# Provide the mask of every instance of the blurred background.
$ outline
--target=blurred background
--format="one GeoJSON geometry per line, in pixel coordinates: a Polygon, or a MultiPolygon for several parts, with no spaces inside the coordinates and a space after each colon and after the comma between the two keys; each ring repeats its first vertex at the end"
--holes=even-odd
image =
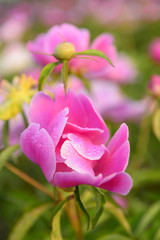
{"type": "MultiPolygon", "coordinates": [[[[106,32],[113,35],[118,52],[119,60],[117,63],[117,67],[108,80],[109,84],[106,90],[108,97],[106,105],[106,109],[100,112],[104,118],[112,136],[122,122],[126,122],[129,127],[131,150],[128,171],[133,178],[134,185],[130,193],[125,197],[114,196],[108,193],[109,198],[122,209],[131,228],[134,236],[128,236],[122,223],[110,212],[105,210],[96,228],[85,233],[84,239],[101,240],[125,240],[129,239],[150,240],[160,240],[160,143],[153,130],[152,123],[153,122],[154,106],[159,104],[159,100],[151,99],[148,89],[148,84],[153,74],[160,75],[160,58],[156,57],[151,50],[151,44],[160,37],[160,0],[74,0],[18,1],[0,0],[0,82],[4,79],[11,82],[14,76],[19,74],[33,71],[38,72],[41,66],[36,63],[26,46],[27,42],[34,40],[37,35],[46,31],[51,27],[57,24],[68,23],[76,25],[77,27],[90,29],[91,42],[101,33],[106,32]],[[123,238],[116,238],[117,233],[123,238]],[[114,232],[115,238],[112,236],[114,232]]],[[[4,167],[0,172],[0,240],[6,239],[16,223],[24,213],[36,206],[47,201],[48,197],[43,194],[26,183],[10,172],[4,167]]],[[[47,210],[34,224],[23,238],[25,240],[37,240],[41,239],[46,240],[50,239],[52,212],[47,210]]],[[[17,167],[53,191],[51,187],[46,181],[38,166],[34,165],[21,154],[12,158],[17,167]]],[[[74,234],[65,214],[62,215],[62,231],[64,239],[75,239],[74,234]]],[[[81,190],[91,215],[94,209],[92,196],[89,195],[90,187],[85,186],[81,190]]],[[[160,43],[156,50],[160,57],[160,43]]],[[[85,220],[83,226],[85,230],[85,220]]]]}

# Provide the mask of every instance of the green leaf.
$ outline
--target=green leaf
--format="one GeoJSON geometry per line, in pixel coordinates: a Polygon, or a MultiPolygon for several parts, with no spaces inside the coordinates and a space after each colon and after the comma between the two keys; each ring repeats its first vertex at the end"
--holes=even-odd
{"type": "Polygon", "coordinates": [[[51,240],[62,240],[60,225],[60,220],[62,208],[60,210],[53,219],[52,224],[52,225],[51,240]]]}
{"type": "Polygon", "coordinates": [[[139,223],[138,224],[136,231],[136,235],[139,236],[145,231],[146,228],[147,230],[148,225],[153,222],[153,220],[160,211],[160,201],[157,202],[152,205],[151,206],[148,210],[142,217],[139,223]]]}
{"type": "Polygon", "coordinates": [[[11,156],[12,156],[13,153],[20,148],[20,145],[18,144],[10,146],[9,146],[3,150],[0,154],[0,171],[2,169],[6,162],[9,158],[11,156]]]}
{"type": "Polygon", "coordinates": [[[159,109],[154,113],[153,120],[153,131],[156,136],[158,139],[159,141],[160,139],[160,109],[159,109]]]}
{"type": "Polygon", "coordinates": [[[154,240],[159,240],[160,238],[160,229],[159,227],[156,233],[155,232],[154,240]]]}
{"type": "Polygon", "coordinates": [[[142,169],[140,170],[135,170],[137,171],[132,174],[133,179],[135,179],[134,183],[133,188],[143,188],[144,186],[148,186],[148,182],[150,184],[159,184],[160,182],[160,174],[159,169],[142,169]]]}
{"type": "Polygon", "coordinates": [[[89,80],[83,76],[81,75],[76,75],[82,82],[85,87],[88,91],[89,93],[91,90],[91,84],[89,80]]]}
{"type": "Polygon", "coordinates": [[[74,193],[75,198],[78,205],[82,212],[86,218],[87,222],[87,229],[89,229],[90,225],[90,217],[82,202],[80,198],[79,188],[80,187],[76,186],[74,193]]]}
{"type": "Polygon", "coordinates": [[[93,230],[96,225],[104,209],[105,198],[104,197],[96,188],[93,188],[95,193],[96,203],[96,210],[95,214],[92,219],[91,221],[92,223],[92,229],[93,227],[93,230]]]}
{"type": "Polygon", "coordinates": [[[64,83],[65,91],[67,91],[68,76],[68,62],[69,61],[65,60],[64,59],[62,68],[61,73],[62,79],[64,83]]]}
{"type": "Polygon", "coordinates": [[[131,240],[131,238],[129,238],[123,235],[117,234],[112,234],[108,235],[97,240],[131,240]]]}
{"type": "Polygon", "coordinates": [[[123,227],[130,236],[134,235],[133,234],[130,226],[122,210],[110,202],[106,202],[105,205],[105,209],[106,207],[107,211],[114,215],[115,217],[123,227]]]}
{"type": "Polygon", "coordinates": [[[61,63],[62,62],[54,62],[47,64],[42,70],[39,78],[38,89],[39,91],[43,90],[45,82],[46,82],[47,77],[51,74],[55,67],[61,63]]]}
{"type": "Polygon", "coordinates": [[[76,55],[83,55],[96,56],[104,59],[110,63],[110,65],[112,65],[114,67],[113,63],[111,61],[105,53],[101,51],[94,49],[90,49],[80,52],[78,52],[74,55],[78,56],[76,55]]]}
{"type": "Polygon", "coordinates": [[[73,197],[73,195],[67,197],[62,201],[54,208],[53,215],[52,226],[51,239],[54,240],[62,240],[61,232],[60,227],[60,219],[61,213],[63,209],[65,203],[73,197]]]}
{"type": "Polygon", "coordinates": [[[48,203],[37,207],[28,212],[23,215],[15,225],[12,231],[9,236],[8,240],[23,240],[25,236],[29,230],[34,224],[39,217],[48,209],[52,207],[53,205],[52,203],[48,203]]]}
{"type": "Polygon", "coordinates": [[[3,142],[5,146],[8,146],[8,137],[9,125],[9,121],[5,121],[3,128],[2,134],[3,132],[2,136],[3,134],[3,142]]]}
{"type": "Polygon", "coordinates": [[[66,198],[57,205],[54,209],[53,213],[53,217],[60,211],[63,206],[70,198],[71,197],[68,197],[66,198]]]}

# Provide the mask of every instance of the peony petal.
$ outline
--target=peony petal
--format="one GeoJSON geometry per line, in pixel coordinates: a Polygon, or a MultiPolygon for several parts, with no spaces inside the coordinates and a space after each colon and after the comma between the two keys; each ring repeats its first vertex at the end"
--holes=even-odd
{"type": "Polygon", "coordinates": [[[29,51],[33,54],[33,56],[37,62],[43,65],[45,65],[51,62],[52,62],[56,61],[54,57],[53,56],[49,56],[41,54],[36,54],[36,52],[52,53],[54,52],[48,52],[48,50],[46,45],[47,37],[46,39],[46,34],[41,34],[33,41],[28,42],[27,47],[29,51]]]}
{"type": "Polygon", "coordinates": [[[86,116],[88,116],[88,120],[87,125],[88,128],[98,128],[104,131],[102,135],[97,136],[97,144],[106,144],[109,138],[109,131],[105,123],[100,115],[94,106],[91,102],[88,97],[83,94],[79,94],[80,99],[83,106],[84,107],[86,116]]]}
{"type": "Polygon", "coordinates": [[[79,29],[75,26],[71,24],[64,23],[64,24],[57,26],[59,25],[56,25],[51,28],[46,35],[46,44],[48,47],[49,52],[53,53],[54,49],[56,46],[58,44],[64,41],[64,40],[71,43],[75,46],[76,52],[81,51],[88,49],[89,45],[89,41],[90,35],[89,31],[86,29],[79,29]],[[61,37],[62,35],[63,37],[63,38],[61,37]]]}
{"type": "Polygon", "coordinates": [[[123,123],[118,130],[114,135],[107,146],[107,147],[110,152],[110,154],[114,153],[117,149],[121,147],[122,144],[123,146],[123,144],[128,138],[128,136],[129,134],[127,125],[124,123],[123,123]]]}
{"type": "Polygon", "coordinates": [[[105,149],[101,146],[95,145],[86,137],[82,137],[79,135],[72,134],[68,134],[68,137],[70,141],[71,139],[71,143],[74,148],[79,154],[85,158],[86,158],[90,160],[97,160],[101,158],[105,151],[105,149]]]}
{"type": "MultiPolygon", "coordinates": [[[[93,41],[93,42],[91,46],[92,49],[96,49],[105,53],[111,60],[114,64],[116,57],[116,49],[114,45],[114,39],[112,35],[110,34],[105,33],[100,35],[93,41]]],[[[94,74],[97,77],[101,77],[101,74],[103,77],[104,73],[102,73],[107,71],[105,70],[112,68],[109,63],[105,60],[98,57],[94,57],[95,61],[96,59],[97,61],[98,62],[90,61],[90,63],[87,67],[88,69],[87,74],[88,74],[93,77],[94,77],[94,74]]]]}
{"type": "Polygon", "coordinates": [[[87,137],[94,143],[97,144],[99,144],[99,140],[97,143],[97,139],[100,137],[98,136],[103,134],[103,130],[96,128],[83,128],[74,124],[73,124],[69,122],[67,122],[66,127],[64,132],[66,133],[64,134],[72,133],[76,134],[78,133],[87,137]]]}
{"type": "Polygon", "coordinates": [[[114,152],[115,153],[111,155],[110,153],[106,152],[98,162],[97,160],[97,164],[95,168],[94,167],[94,171],[96,175],[100,173],[102,173],[103,177],[109,176],[116,173],[125,171],[126,168],[128,164],[129,154],[130,150],[129,143],[127,140],[123,145],[114,152]]]}
{"type": "Polygon", "coordinates": [[[47,129],[47,130],[51,137],[53,141],[55,147],[56,147],[62,135],[64,129],[67,122],[68,117],[67,119],[66,115],[69,113],[69,109],[67,108],[66,108],[63,110],[58,114],[56,116],[50,124],[47,129]]]}
{"type": "Polygon", "coordinates": [[[43,92],[37,92],[39,93],[35,94],[31,101],[30,106],[29,115],[29,119],[31,123],[36,122],[34,123],[39,123],[41,128],[43,128],[47,129],[48,126],[51,122],[55,116],[56,115],[55,110],[55,105],[53,99],[48,95],[43,92]]]}
{"type": "Polygon", "coordinates": [[[102,176],[101,175],[97,176],[96,177],[88,173],[81,173],[73,171],[74,172],[59,172],[55,173],[54,180],[54,184],[59,187],[63,188],[67,188],[75,186],[82,184],[91,185],[97,187],[99,184],[102,178],[102,176]]]}
{"type": "Polygon", "coordinates": [[[32,123],[22,134],[20,140],[20,142],[22,150],[27,157],[32,161],[40,166],[46,178],[49,182],[52,181],[55,170],[56,162],[54,147],[53,141],[45,129],[40,129],[40,125],[38,124],[32,123]]]}
{"type": "Polygon", "coordinates": [[[94,173],[92,167],[92,161],[86,159],[79,155],[75,150],[72,145],[70,141],[68,140],[66,140],[62,146],[61,151],[61,155],[65,160],[66,158],[65,164],[69,167],[78,172],[83,173],[88,173],[94,175],[94,173]]]}
{"type": "Polygon", "coordinates": [[[57,111],[58,112],[67,107],[69,108],[68,122],[75,124],[82,127],[86,127],[87,123],[87,116],[83,106],[79,98],[79,95],[75,93],[70,88],[65,95],[64,86],[65,85],[61,84],[57,86],[55,90],[55,107],[57,111]]]}
{"type": "Polygon", "coordinates": [[[127,195],[132,187],[133,183],[132,178],[126,173],[118,173],[117,175],[110,179],[107,178],[103,180],[101,184],[99,186],[100,188],[113,192],[124,195],[127,195]]]}

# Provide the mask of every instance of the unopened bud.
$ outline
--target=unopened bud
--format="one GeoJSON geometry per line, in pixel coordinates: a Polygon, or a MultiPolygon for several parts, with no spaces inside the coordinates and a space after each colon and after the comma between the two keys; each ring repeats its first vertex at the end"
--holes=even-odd
{"type": "Polygon", "coordinates": [[[54,57],[59,60],[61,61],[65,60],[69,60],[73,58],[75,54],[75,48],[73,44],[68,42],[65,42],[65,41],[61,43],[56,46],[54,50],[54,57]]]}

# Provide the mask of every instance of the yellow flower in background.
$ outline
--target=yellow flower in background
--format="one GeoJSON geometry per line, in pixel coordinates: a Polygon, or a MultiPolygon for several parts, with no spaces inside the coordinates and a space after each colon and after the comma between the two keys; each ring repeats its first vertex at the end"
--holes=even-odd
{"type": "Polygon", "coordinates": [[[36,92],[36,90],[35,88],[37,84],[35,80],[30,76],[26,76],[25,74],[20,75],[22,76],[18,76],[14,77],[12,84],[5,80],[2,81],[0,85],[0,94],[2,98],[2,100],[0,103],[0,120],[8,120],[11,118],[12,118],[20,112],[22,111],[23,102],[24,103],[30,104],[29,103],[32,97],[36,92]]]}

